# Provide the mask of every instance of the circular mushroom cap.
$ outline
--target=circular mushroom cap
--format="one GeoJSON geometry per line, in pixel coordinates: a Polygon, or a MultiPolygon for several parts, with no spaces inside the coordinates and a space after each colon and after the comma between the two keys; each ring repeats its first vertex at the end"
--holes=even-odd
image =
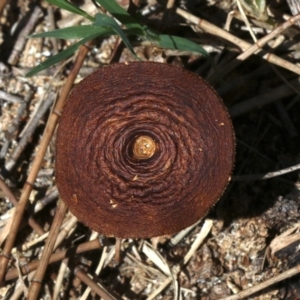
{"type": "Polygon", "coordinates": [[[207,83],[196,75],[180,68],[165,64],[146,62],[115,64],[100,69],[84,79],[72,90],[61,117],[57,135],[56,174],[57,185],[61,196],[73,214],[81,221],[95,231],[120,238],[143,238],[174,233],[191,225],[204,216],[212,205],[219,199],[228,183],[233,165],[235,144],[231,121],[221,99],[207,83]]]}

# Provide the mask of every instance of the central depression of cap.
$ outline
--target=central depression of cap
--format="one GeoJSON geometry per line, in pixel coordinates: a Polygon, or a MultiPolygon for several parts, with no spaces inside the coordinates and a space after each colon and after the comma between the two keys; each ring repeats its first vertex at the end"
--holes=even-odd
{"type": "Polygon", "coordinates": [[[56,152],[56,180],[61,197],[75,216],[86,225],[98,232],[121,238],[143,238],[174,233],[194,223],[206,214],[209,209],[221,196],[228,182],[232,170],[234,155],[234,136],[230,119],[221,99],[207,83],[196,75],[180,68],[165,64],[146,62],[137,62],[126,64],[115,64],[98,70],[81,81],[72,91],[62,113],[57,135],[56,152]]]}

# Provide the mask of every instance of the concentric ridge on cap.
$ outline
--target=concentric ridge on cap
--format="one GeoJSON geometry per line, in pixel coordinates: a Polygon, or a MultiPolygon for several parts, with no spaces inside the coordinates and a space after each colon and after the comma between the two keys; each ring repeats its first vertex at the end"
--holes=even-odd
{"type": "Polygon", "coordinates": [[[191,225],[203,217],[222,194],[227,185],[233,167],[235,143],[231,121],[221,99],[207,82],[193,73],[170,65],[150,62],[136,62],[127,64],[115,64],[99,69],[80,82],[71,92],[62,114],[57,134],[56,151],[56,180],[60,195],[71,211],[78,219],[91,228],[106,235],[124,238],[144,238],[174,233],[191,225]],[[154,148],[149,149],[152,140],[154,148]]]}

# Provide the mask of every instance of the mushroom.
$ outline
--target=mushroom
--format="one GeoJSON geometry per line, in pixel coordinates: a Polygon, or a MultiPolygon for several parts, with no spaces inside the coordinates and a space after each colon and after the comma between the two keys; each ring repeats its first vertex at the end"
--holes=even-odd
{"type": "Polygon", "coordinates": [[[221,196],[228,183],[233,166],[235,145],[232,125],[226,109],[222,101],[210,85],[200,77],[183,69],[171,65],[148,62],[135,62],[114,64],[100,69],[85,78],[71,92],[62,114],[57,134],[56,151],[56,181],[60,195],[71,211],[80,221],[99,233],[120,238],[144,238],[172,234],[191,225],[203,217],[221,196]]]}

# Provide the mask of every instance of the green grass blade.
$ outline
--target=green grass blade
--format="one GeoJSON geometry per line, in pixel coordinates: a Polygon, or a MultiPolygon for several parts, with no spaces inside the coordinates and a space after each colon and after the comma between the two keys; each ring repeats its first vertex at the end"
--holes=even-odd
{"type": "Polygon", "coordinates": [[[135,18],[133,17],[125,10],[114,0],[96,0],[96,1],[118,20],[127,28],[130,29],[134,29],[138,30],[139,34],[136,35],[144,36],[145,35],[143,26],[139,24],[135,18]]]}
{"type": "Polygon", "coordinates": [[[28,77],[32,76],[41,71],[48,68],[53,65],[71,56],[79,47],[79,46],[96,37],[95,35],[91,35],[87,37],[76,43],[75,43],[66,49],[51,57],[42,63],[35,67],[30,70],[26,75],[26,77],[28,77]]]}
{"type": "Polygon", "coordinates": [[[209,57],[209,55],[204,48],[197,44],[187,39],[175,36],[167,35],[159,35],[160,39],[157,43],[160,47],[177,50],[183,51],[187,51],[199,53],[206,57],[209,57]]]}
{"type": "Polygon", "coordinates": [[[94,21],[94,18],[84,11],[71,3],[65,0],[46,0],[47,2],[56,6],[60,8],[71,12],[82,16],[85,18],[89,19],[90,21],[94,21]]]}
{"type": "Polygon", "coordinates": [[[29,38],[38,38],[49,37],[61,39],[79,39],[84,38],[90,35],[98,34],[99,36],[102,35],[114,35],[115,31],[112,29],[107,27],[103,27],[91,25],[82,25],[80,26],[74,26],[55,30],[36,34],[30,35],[29,38]]]}
{"type": "Polygon", "coordinates": [[[103,27],[107,27],[112,29],[116,32],[115,33],[119,35],[128,49],[132,52],[132,54],[136,56],[134,50],[127,37],[121,28],[118,24],[113,18],[103,14],[96,14],[95,17],[95,21],[93,24],[97,26],[103,27]]]}

